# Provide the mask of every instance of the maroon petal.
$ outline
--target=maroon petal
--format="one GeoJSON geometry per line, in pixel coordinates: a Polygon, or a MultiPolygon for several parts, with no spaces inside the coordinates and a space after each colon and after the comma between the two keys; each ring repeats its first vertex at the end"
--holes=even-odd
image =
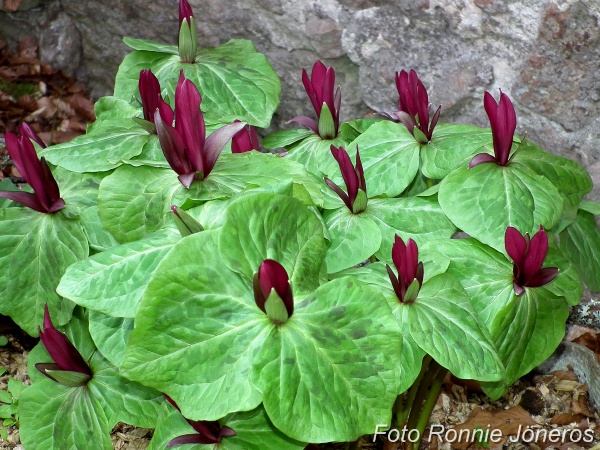
{"type": "Polygon", "coordinates": [[[296,123],[311,130],[316,134],[318,134],[318,123],[313,119],[306,116],[298,116],[286,122],[286,124],[295,123],[296,123]]]}
{"type": "Polygon", "coordinates": [[[313,103],[317,116],[320,116],[322,105],[325,100],[323,96],[323,88],[326,82],[327,72],[327,68],[321,61],[317,60],[313,66],[310,80],[314,90],[315,96],[315,103],[313,103]]]}
{"type": "Polygon", "coordinates": [[[46,304],[44,312],[44,331],[40,331],[40,338],[51,357],[60,368],[61,370],[79,372],[92,376],[92,371],[79,352],[67,338],[64,334],[60,333],[52,324],[47,305],[46,304]]]}
{"type": "Polygon", "coordinates": [[[548,250],[548,238],[546,233],[541,226],[539,230],[533,237],[529,243],[529,247],[521,268],[523,276],[525,280],[531,280],[534,275],[541,269],[548,250]]]}
{"type": "MultiPolygon", "coordinates": [[[[231,147],[232,153],[242,153],[247,152],[253,150],[259,150],[258,137],[254,128],[254,127],[247,125],[233,136],[232,141],[231,147]]],[[[240,121],[236,119],[233,123],[240,123],[240,121]]]]}
{"type": "Polygon", "coordinates": [[[279,263],[271,259],[266,259],[261,264],[258,271],[258,282],[262,295],[267,300],[273,288],[284,303],[289,317],[291,317],[293,313],[293,300],[289,277],[284,267],[279,263]]]}
{"type": "Polygon", "coordinates": [[[359,184],[358,188],[363,190],[365,193],[367,192],[366,185],[362,163],[360,157],[358,146],[358,143],[356,146],[356,162],[355,169],[358,177],[359,183],[359,184]]]}
{"type": "Polygon", "coordinates": [[[528,280],[526,286],[531,287],[538,287],[543,286],[551,282],[559,273],[559,269],[554,267],[549,268],[544,268],[539,270],[533,277],[528,280]]]}
{"type": "Polygon", "coordinates": [[[20,173],[31,187],[46,211],[50,208],[50,204],[48,201],[44,181],[44,175],[43,170],[32,142],[26,136],[19,136],[19,145],[21,157],[22,167],[25,173],[20,173]]]}
{"type": "Polygon", "coordinates": [[[352,211],[352,205],[348,196],[343,190],[332,181],[328,178],[324,178],[324,180],[328,187],[334,191],[340,198],[348,208],[352,211]]]}
{"type": "Polygon", "coordinates": [[[27,123],[24,122],[20,124],[19,129],[19,135],[24,136],[38,144],[41,148],[46,148],[46,145],[42,140],[37,134],[27,123]]]}
{"type": "Polygon", "coordinates": [[[305,69],[302,69],[302,81],[308,96],[312,104],[316,114],[319,116],[322,105],[322,103],[319,104],[315,90],[311,81],[305,69]]]}
{"type": "Polygon", "coordinates": [[[189,434],[178,437],[172,440],[167,444],[167,448],[171,448],[177,446],[187,444],[215,444],[219,442],[206,437],[196,433],[192,434],[189,434]]]}
{"type": "Polygon", "coordinates": [[[402,289],[398,280],[398,279],[388,264],[386,264],[386,269],[391,283],[395,293],[400,302],[403,302],[404,299],[405,289],[403,291],[402,289]]]}
{"type": "Polygon", "coordinates": [[[205,127],[203,115],[200,109],[201,99],[200,93],[194,83],[184,77],[183,70],[180,73],[180,79],[175,92],[175,127],[181,136],[184,144],[186,158],[189,163],[192,170],[197,171],[206,172],[204,165],[203,157],[205,141],[205,127]]]}
{"type": "Polygon", "coordinates": [[[246,124],[241,122],[226,125],[216,130],[206,139],[204,146],[204,170],[203,174],[205,179],[210,174],[221,152],[227,143],[227,142],[231,140],[236,133],[243,129],[246,124]]]}
{"type": "Polygon", "coordinates": [[[515,294],[519,296],[522,295],[525,291],[524,287],[520,286],[516,281],[513,281],[513,288],[515,292],[515,294]]]}
{"type": "Polygon", "coordinates": [[[8,131],[5,134],[5,143],[7,151],[13,162],[13,164],[21,176],[24,177],[25,171],[22,161],[20,151],[20,147],[19,138],[14,134],[8,131]]]}
{"type": "Polygon", "coordinates": [[[180,0],[179,3],[179,22],[180,24],[185,20],[187,19],[189,24],[189,19],[193,16],[193,12],[191,7],[189,3],[185,0],[180,0]]]}
{"type": "Polygon", "coordinates": [[[524,257],[527,251],[527,241],[519,231],[512,227],[507,227],[505,234],[505,247],[506,251],[509,256],[517,266],[521,265],[524,257]]]}
{"type": "Polygon", "coordinates": [[[168,163],[175,172],[181,175],[191,172],[191,167],[185,158],[184,149],[184,143],[182,138],[177,130],[169,124],[169,122],[162,117],[160,108],[158,108],[154,116],[154,121],[162,151],[168,163]]]}
{"type": "Polygon", "coordinates": [[[343,147],[336,148],[333,144],[330,148],[332,154],[338,163],[344,181],[347,189],[349,200],[351,205],[354,205],[354,202],[358,193],[359,185],[359,181],[358,176],[347,152],[343,147]]]}
{"type": "Polygon", "coordinates": [[[140,72],[138,87],[140,94],[143,111],[143,115],[145,120],[152,122],[154,117],[154,113],[158,106],[158,99],[160,96],[160,85],[158,80],[151,70],[145,69],[140,72]]]}
{"type": "Polygon", "coordinates": [[[51,172],[49,167],[44,157],[40,157],[40,165],[42,170],[43,178],[43,183],[45,187],[45,192],[49,201],[50,202],[54,202],[60,199],[60,194],[58,185],[54,177],[51,172]]]}
{"type": "MultiPolygon", "coordinates": [[[[174,118],[174,113],[170,106],[158,95],[157,98],[157,108],[163,121],[170,126],[174,125],[173,124],[174,118]]],[[[153,115],[152,121],[154,121],[154,117],[153,115]]]]}
{"type": "Polygon", "coordinates": [[[489,154],[485,153],[479,153],[470,160],[468,167],[469,169],[483,163],[497,163],[497,161],[495,157],[489,154]]]}
{"type": "Polygon", "coordinates": [[[49,212],[39,201],[36,195],[27,192],[13,191],[0,191],[0,198],[8,199],[30,208],[36,211],[43,213],[49,212]]]}
{"type": "Polygon", "coordinates": [[[427,133],[425,133],[428,139],[431,140],[432,138],[433,132],[436,126],[440,116],[441,112],[441,104],[436,111],[433,116],[427,133]]]}
{"type": "Polygon", "coordinates": [[[403,240],[396,234],[394,243],[392,247],[392,260],[395,266],[399,274],[403,265],[403,261],[406,255],[406,246],[403,240]]]}
{"type": "Polygon", "coordinates": [[[418,263],[418,249],[416,243],[411,239],[409,239],[406,246],[406,252],[405,259],[403,267],[403,276],[407,284],[409,284],[416,278],[416,274],[418,263]]]}

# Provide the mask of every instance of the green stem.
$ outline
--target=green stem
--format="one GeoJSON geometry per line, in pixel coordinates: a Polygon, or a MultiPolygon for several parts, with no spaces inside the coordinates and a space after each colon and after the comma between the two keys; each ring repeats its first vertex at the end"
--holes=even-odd
{"type": "Polygon", "coordinates": [[[426,178],[426,182],[427,188],[431,188],[434,184],[434,180],[429,178],[426,178]]]}
{"type": "Polygon", "coordinates": [[[431,356],[427,355],[423,358],[422,367],[420,372],[417,378],[411,387],[408,393],[406,401],[402,404],[402,408],[400,411],[396,410],[396,422],[399,427],[402,427],[406,422],[412,409],[413,404],[418,390],[419,390],[422,380],[432,360],[431,356]]]}
{"type": "Polygon", "coordinates": [[[429,421],[434,408],[440,393],[443,381],[448,371],[448,370],[440,366],[439,367],[430,388],[419,418],[416,428],[419,432],[418,436],[419,436],[414,448],[418,449],[426,426],[429,421]]]}
{"type": "Polygon", "coordinates": [[[439,365],[433,359],[427,369],[420,383],[413,402],[411,406],[410,414],[408,419],[407,428],[409,430],[415,429],[419,419],[423,402],[424,402],[428,395],[429,389],[439,369],[439,365]]]}

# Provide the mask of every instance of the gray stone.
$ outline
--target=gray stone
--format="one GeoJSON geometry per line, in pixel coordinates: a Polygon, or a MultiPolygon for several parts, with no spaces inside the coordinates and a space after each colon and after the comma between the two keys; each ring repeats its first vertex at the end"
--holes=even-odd
{"type": "MultiPolygon", "coordinates": [[[[527,2],[512,0],[421,0],[414,2],[393,0],[312,0],[297,2],[290,0],[238,0],[211,2],[189,0],[196,14],[200,46],[217,46],[232,38],[251,38],[258,50],[268,56],[282,81],[281,107],[273,121],[271,130],[284,127],[285,121],[299,114],[313,114],[300,80],[301,68],[309,69],[317,58],[335,67],[343,94],[342,119],[362,117],[371,111],[390,110],[396,108],[397,94],[394,84],[394,71],[415,68],[427,86],[433,106],[442,105],[442,121],[489,126],[482,104],[484,90],[497,96],[500,88],[513,99],[518,115],[518,132],[548,150],[579,161],[589,170],[596,185],[592,198],[600,201],[600,72],[596,69],[600,56],[600,3],[596,0],[534,0],[527,2]]],[[[83,53],[82,63],[57,51],[53,57],[64,68],[85,67],[95,96],[111,94],[117,66],[128,50],[121,41],[125,35],[175,44],[177,36],[177,0],[166,0],[121,2],[117,0],[96,1],[48,0],[35,14],[19,13],[8,15],[0,12],[0,30],[11,35],[4,40],[17,41],[19,33],[41,35],[37,28],[49,17],[65,25],[63,34],[77,35],[61,14],[46,12],[58,9],[68,15],[80,34],[83,53]]],[[[59,42],[59,37],[53,36],[46,42],[59,42]]]]}
{"type": "Polygon", "coordinates": [[[61,12],[44,26],[39,39],[40,59],[43,61],[52,61],[53,66],[62,70],[65,74],[81,78],[86,76],[81,38],[80,34],[73,21],[65,12],[61,12]]]}
{"type": "Polygon", "coordinates": [[[570,366],[581,382],[587,383],[589,387],[589,396],[590,404],[599,410],[600,406],[600,366],[593,351],[578,344],[570,342],[562,342],[552,356],[535,370],[545,374],[555,371],[568,371],[570,366]]]}

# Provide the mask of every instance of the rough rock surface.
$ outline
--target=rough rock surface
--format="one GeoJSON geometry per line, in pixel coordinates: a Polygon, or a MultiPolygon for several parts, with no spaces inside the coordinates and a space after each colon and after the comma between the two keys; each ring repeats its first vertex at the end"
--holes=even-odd
{"type": "MultiPolygon", "coordinates": [[[[317,58],[335,67],[343,94],[343,119],[362,117],[371,110],[392,110],[398,97],[393,82],[394,70],[415,68],[428,88],[432,104],[442,104],[442,120],[488,125],[482,105],[483,90],[491,90],[496,96],[500,88],[511,96],[516,106],[519,122],[517,131],[550,151],[564,155],[583,163],[591,173],[596,186],[592,197],[600,201],[600,72],[597,67],[600,56],[600,3],[596,0],[534,0],[527,2],[499,0],[421,0],[414,2],[395,0],[327,0],[294,2],[290,0],[252,0],[212,1],[190,0],[198,21],[200,45],[216,46],[232,38],[248,38],[253,40],[258,50],[265,53],[282,79],[282,105],[272,125],[281,128],[286,120],[297,115],[310,113],[310,106],[300,82],[300,69],[310,67],[317,58]]],[[[118,1],[45,0],[39,7],[10,14],[0,11],[0,38],[14,44],[22,34],[38,34],[42,54],[71,73],[86,74],[96,96],[109,94],[118,64],[127,51],[121,40],[124,35],[174,43],[177,35],[177,4],[176,0],[118,1]]]]}

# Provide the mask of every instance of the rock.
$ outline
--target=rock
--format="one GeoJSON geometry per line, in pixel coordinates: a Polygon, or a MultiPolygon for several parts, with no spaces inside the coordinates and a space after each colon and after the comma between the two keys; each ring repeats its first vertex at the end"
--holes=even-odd
{"type": "MultiPolygon", "coordinates": [[[[497,96],[500,88],[512,97],[518,116],[517,132],[550,151],[577,160],[586,166],[596,184],[591,198],[600,200],[600,76],[596,66],[600,56],[600,8],[596,2],[535,0],[515,3],[496,0],[420,0],[416,2],[399,2],[391,0],[313,0],[302,2],[287,0],[260,0],[208,2],[189,0],[196,13],[200,46],[217,46],[232,38],[250,38],[259,50],[267,55],[282,80],[281,107],[274,119],[272,129],[282,128],[287,120],[300,114],[309,115],[313,112],[300,81],[301,68],[310,68],[317,58],[335,67],[342,90],[342,119],[362,117],[370,111],[390,110],[396,107],[397,94],[394,84],[394,71],[415,68],[427,86],[433,106],[442,105],[442,121],[488,126],[482,103],[484,89],[497,96]]],[[[38,29],[48,11],[57,9],[70,17],[71,23],[55,11],[56,31],[75,36],[74,25],[80,33],[83,58],[94,96],[110,95],[117,67],[128,50],[121,42],[124,35],[170,43],[176,43],[178,11],[175,0],[82,2],[78,0],[47,0],[35,15],[26,11],[8,15],[0,12],[0,29],[11,35],[6,40],[17,42],[19,33],[42,33],[38,29]]],[[[50,56],[72,71],[78,60],[69,63],[61,52],[50,56]]],[[[62,40],[75,48],[77,36],[62,40]]],[[[51,35],[45,42],[59,42],[61,38],[51,35]]]]}
{"type": "Polygon", "coordinates": [[[590,402],[596,409],[600,408],[600,364],[597,360],[594,352],[587,348],[571,342],[562,342],[552,356],[535,370],[545,374],[556,371],[567,371],[570,365],[581,382],[587,383],[589,387],[589,398],[590,402]]]}
{"type": "Polygon", "coordinates": [[[40,53],[39,57],[43,61],[52,61],[53,66],[61,69],[65,74],[81,78],[86,76],[83,55],[83,51],[80,33],[69,16],[64,12],[60,12],[55,18],[47,23],[42,32],[39,39],[40,53]]]}

